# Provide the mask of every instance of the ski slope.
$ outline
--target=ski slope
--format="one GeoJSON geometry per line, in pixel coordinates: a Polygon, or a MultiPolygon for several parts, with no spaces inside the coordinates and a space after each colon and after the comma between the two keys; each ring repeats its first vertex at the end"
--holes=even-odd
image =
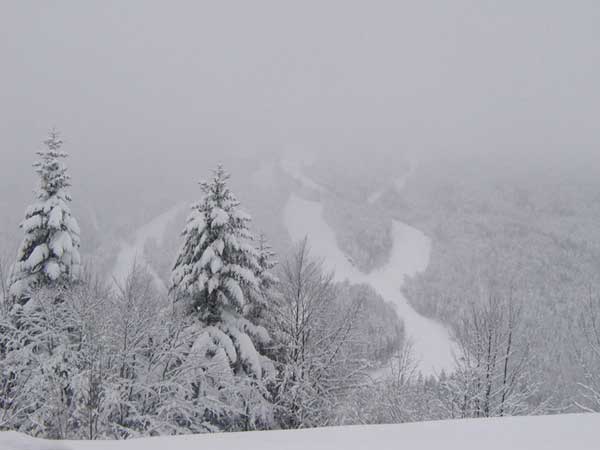
{"type": "Polygon", "coordinates": [[[401,288],[405,276],[411,276],[426,269],[429,261],[430,240],[419,230],[397,221],[393,221],[393,246],[390,259],[385,266],[368,274],[364,274],[352,264],[337,244],[335,233],[323,218],[323,207],[320,202],[306,200],[292,194],[287,202],[284,212],[284,221],[290,235],[295,242],[308,236],[312,254],[323,260],[325,267],[335,271],[336,281],[349,281],[356,284],[368,283],[388,302],[395,306],[398,315],[404,322],[407,335],[411,342],[418,369],[425,375],[436,375],[442,370],[449,371],[453,366],[453,345],[447,329],[436,321],[424,317],[415,312],[401,292],[401,288]]]}
{"type": "Polygon", "coordinates": [[[165,293],[167,289],[163,281],[147,263],[144,256],[144,248],[147,242],[154,239],[160,245],[164,237],[166,229],[169,224],[186,206],[184,203],[180,203],[157,217],[137,230],[132,244],[125,241],[121,242],[121,247],[116,260],[111,276],[111,284],[117,289],[124,285],[135,263],[144,266],[152,276],[156,288],[165,293]]]}
{"type": "MultiPolygon", "coordinates": [[[[322,204],[318,201],[309,201],[292,193],[284,209],[284,223],[293,241],[297,241],[308,237],[313,255],[323,260],[325,267],[334,271],[337,281],[348,281],[355,284],[369,284],[388,302],[394,305],[398,316],[403,320],[417,368],[424,375],[438,375],[443,370],[447,372],[452,371],[454,366],[454,343],[447,328],[438,322],[420,315],[413,309],[400,290],[405,278],[427,269],[431,247],[430,239],[419,230],[399,221],[393,221],[392,226],[393,247],[390,258],[385,266],[368,274],[363,273],[354,266],[338,245],[334,231],[323,218],[322,204]]],[[[325,188],[317,184],[302,172],[307,162],[298,157],[294,162],[284,158],[281,165],[282,169],[302,186],[318,192],[325,192],[325,188]]],[[[399,191],[403,188],[410,177],[414,175],[417,165],[415,160],[411,158],[408,172],[394,182],[394,188],[399,191]]],[[[377,191],[369,200],[376,201],[381,194],[377,191]]]]}
{"type": "Polygon", "coordinates": [[[201,449],[224,450],[362,450],[370,448],[378,450],[396,450],[400,449],[423,450],[593,450],[599,449],[600,427],[600,414],[573,414],[565,415],[459,420],[389,425],[355,426],[298,430],[213,434],[147,438],[124,441],[46,441],[35,439],[13,432],[0,433],[0,450],[196,450],[201,449]]]}

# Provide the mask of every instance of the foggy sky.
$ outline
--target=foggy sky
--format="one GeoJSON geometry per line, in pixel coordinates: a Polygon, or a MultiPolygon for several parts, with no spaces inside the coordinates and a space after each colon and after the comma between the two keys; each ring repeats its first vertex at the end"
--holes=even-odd
{"type": "Polygon", "coordinates": [[[452,153],[571,154],[600,152],[600,61],[600,2],[526,1],[485,2],[323,1],[154,2],[146,1],[6,1],[0,10],[0,189],[4,197],[9,192],[30,192],[34,180],[30,165],[49,127],[58,126],[64,135],[74,178],[89,189],[119,190],[128,185],[142,193],[143,185],[158,184],[167,189],[196,182],[223,153],[264,158],[289,148],[372,155],[374,151],[389,155],[397,151],[452,153]]]}

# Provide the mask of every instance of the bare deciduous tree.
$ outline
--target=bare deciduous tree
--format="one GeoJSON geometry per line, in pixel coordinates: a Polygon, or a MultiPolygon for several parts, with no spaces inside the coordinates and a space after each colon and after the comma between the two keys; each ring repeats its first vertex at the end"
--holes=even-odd
{"type": "Polygon", "coordinates": [[[576,406],[584,411],[593,412],[600,411],[600,296],[594,295],[591,289],[587,297],[581,304],[581,311],[577,319],[576,326],[576,332],[573,337],[574,343],[573,353],[580,370],[581,378],[577,385],[581,399],[575,401],[576,406]]]}
{"type": "Polygon", "coordinates": [[[292,256],[283,263],[278,278],[277,295],[270,309],[272,333],[280,345],[275,350],[280,377],[275,395],[281,426],[292,428],[328,424],[327,415],[334,412],[337,397],[356,382],[363,373],[363,364],[347,351],[349,344],[356,338],[355,325],[362,306],[359,300],[347,304],[339,296],[332,274],[325,272],[321,263],[311,258],[306,238],[301,242],[292,256]]]}
{"type": "Polygon", "coordinates": [[[456,359],[456,371],[444,382],[445,388],[444,402],[450,417],[484,417],[525,414],[536,408],[530,403],[538,387],[532,375],[533,357],[529,348],[529,336],[523,322],[523,306],[513,297],[512,290],[504,296],[491,294],[480,304],[472,304],[469,314],[463,319],[456,336],[459,350],[456,359]]]}

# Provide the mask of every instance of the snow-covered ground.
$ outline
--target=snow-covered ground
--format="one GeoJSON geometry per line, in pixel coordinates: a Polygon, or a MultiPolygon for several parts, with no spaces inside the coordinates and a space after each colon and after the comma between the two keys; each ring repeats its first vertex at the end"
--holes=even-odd
{"type": "Polygon", "coordinates": [[[144,256],[144,247],[149,240],[154,239],[160,245],[163,239],[168,224],[186,207],[186,203],[180,203],[157,217],[137,230],[132,244],[124,241],[121,244],[121,248],[117,256],[115,265],[110,280],[114,287],[123,286],[134,264],[145,266],[153,277],[156,288],[165,293],[166,287],[160,278],[146,262],[144,256]]]}
{"type": "Polygon", "coordinates": [[[408,424],[337,427],[317,429],[237,433],[148,438],[124,441],[71,441],[55,442],[38,440],[13,432],[0,433],[0,450],[195,450],[199,449],[222,450],[301,450],[363,450],[369,448],[380,450],[404,449],[417,450],[593,450],[599,449],[600,431],[600,414],[573,414],[567,415],[481,419],[414,423],[408,424]]]}

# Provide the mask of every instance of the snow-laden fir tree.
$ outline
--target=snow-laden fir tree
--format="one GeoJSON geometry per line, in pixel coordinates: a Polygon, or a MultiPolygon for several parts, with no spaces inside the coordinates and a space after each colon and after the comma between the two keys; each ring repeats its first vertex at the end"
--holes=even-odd
{"type": "MultiPolygon", "coordinates": [[[[197,319],[196,326],[202,330],[190,351],[190,357],[202,361],[203,375],[221,386],[222,393],[230,392],[230,401],[234,401],[238,415],[236,424],[230,424],[231,417],[214,417],[209,411],[204,415],[219,427],[229,429],[248,429],[264,426],[270,420],[264,381],[274,375],[273,363],[256,349],[270,340],[267,330],[252,321],[248,311],[253,311],[252,304],[258,299],[261,282],[259,275],[264,271],[259,264],[259,253],[253,245],[254,238],[249,228],[251,218],[240,209],[240,203],[228,187],[229,176],[220,165],[215,171],[211,181],[199,183],[204,195],[203,200],[193,206],[183,233],[184,243],[178,255],[172,272],[171,289],[176,302],[186,304],[197,319]]],[[[198,386],[200,392],[206,388],[198,386]]],[[[230,411],[229,416],[236,414],[230,411]]]]}
{"type": "Polygon", "coordinates": [[[249,293],[252,297],[252,301],[246,306],[245,311],[246,317],[254,321],[262,322],[262,320],[269,298],[272,294],[271,290],[276,283],[277,279],[272,272],[277,264],[276,255],[263,233],[258,236],[257,248],[256,246],[257,256],[258,270],[255,274],[258,282],[258,289],[249,293]]]}
{"type": "Polygon", "coordinates": [[[227,186],[228,175],[220,165],[215,172],[212,181],[200,183],[204,196],[201,202],[193,206],[183,233],[184,243],[176,259],[172,274],[171,289],[175,294],[176,300],[185,297],[192,299],[194,309],[207,325],[213,325],[222,321],[224,310],[241,312],[245,304],[244,291],[257,289],[259,285],[257,275],[261,270],[258,261],[258,252],[252,245],[253,237],[249,229],[250,217],[239,209],[239,202],[227,186]]]}
{"type": "Polygon", "coordinates": [[[68,155],[61,150],[62,141],[56,131],[52,130],[44,142],[46,149],[37,153],[40,158],[34,165],[35,170],[39,177],[40,184],[36,196],[36,202],[26,210],[25,219],[20,225],[26,235],[17,253],[17,259],[11,271],[9,292],[12,300],[22,303],[28,299],[32,289],[44,285],[65,285],[79,277],[81,269],[79,252],[80,240],[80,230],[76,219],[72,216],[68,204],[72,200],[67,190],[70,186],[70,177],[63,161],[68,155]]]}
{"type": "Polygon", "coordinates": [[[258,238],[257,253],[257,260],[259,267],[259,271],[257,275],[260,285],[261,290],[268,290],[277,282],[277,278],[273,274],[273,270],[277,264],[276,255],[272,248],[268,242],[264,233],[261,233],[258,238]]]}

